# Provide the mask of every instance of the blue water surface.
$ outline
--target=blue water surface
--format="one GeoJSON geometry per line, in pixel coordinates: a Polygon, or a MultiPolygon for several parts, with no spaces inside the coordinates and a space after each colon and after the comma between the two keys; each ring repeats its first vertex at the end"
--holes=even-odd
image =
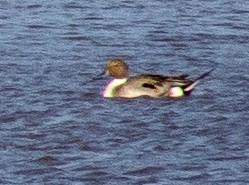
{"type": "Polygon", "coordinates": [[[249,91],[249,61],[249,2],[242,0],[215,1],[191,0],[187,1],[179,0],[155,0],[139,1],[123,0],[91,1],[57,0],[53,1],[37,0],[10,1],[4,0],[0,2],[0,104],[0,184],[87,184],[91,185],[152,184],[196,185],[203,184],[249,184],[249,113],[249,91]],[[107,60],[121,57],[130,65],[131,73],[188,74],[193,78],[215,67],[215,71],[199,83],[192,95],[182,99],[160,99],[140,98],[131,100],[127,99],[104,99],[100,94],[108,79],[94,81],[90,80],[101,72],[107,60]]]}

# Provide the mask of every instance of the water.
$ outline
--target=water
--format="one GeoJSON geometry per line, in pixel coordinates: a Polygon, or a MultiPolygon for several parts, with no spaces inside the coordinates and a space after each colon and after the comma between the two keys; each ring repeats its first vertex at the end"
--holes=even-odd
{"type": "Polygon", "coordinates": [[[249,38],[248,33],[249,3],[243,0],[233,1],[165,1],[161,0],[147,1],[71,1],[67,0],[59,1],[28,0],[24,1],[0,1],[0,8],[0,53],[1,57],[0,66],[0,184],[138,184],[223,184],[249,184],[249,157],[248,98],[249,38]],[[191,96],[180,100],[156,99],[142,98],[131,100],[120,99],[116,100],[104,99],[99,95],[107,80],[89,81],[100,72],[107,60],[116,57],[127,60],[133,74],[147,72],[166,74],[176,74],[189,73],[194,78],[216,66],[215,71],[201,82],[191,96]]]}

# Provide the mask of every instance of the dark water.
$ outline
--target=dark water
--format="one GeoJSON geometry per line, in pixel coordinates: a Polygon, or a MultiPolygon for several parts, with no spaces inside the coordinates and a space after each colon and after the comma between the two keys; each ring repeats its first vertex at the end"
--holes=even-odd
{"type": "Polygon", "coordinates": [[[244,0],[216,1],[199,1],[195,0],[183,1],[143,0],[133,1],[128,0],[118,1],[73,1],[65,0],[48,1],[42,0],[4,1],[0,2],[0,104],[0,184],[133,184],[182,184],[249,184],[249,94],[248,90],[249,70],[249,2],[244,0]],[[172,74],[188,73],[195,77],[216,65],[216,69],[211,75],[201,82],[190,97],[179,100],[158,100],[143,98],[132,100],[119,99],[115,100],[104,99],[99,95],[107,80],[88,81],[100,72],[107,59],[117,57],[127,60],[133,73],[146,72],[172,74]]]}

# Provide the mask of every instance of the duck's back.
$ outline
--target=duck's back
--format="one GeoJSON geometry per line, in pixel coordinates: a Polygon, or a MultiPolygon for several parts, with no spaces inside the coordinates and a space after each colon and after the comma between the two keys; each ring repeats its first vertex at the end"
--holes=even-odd
{"type": "Polygon", "coordinates": [[[189,75],[173,76],[152,75],[148,74],[143,74],[141,75],[140,75],[129,77],[126,83],[122,85],[117,88],[115,94],[120,97],[132,98],[141,96],[160,97],[167,97],[169,91],[171,87],[181,87],[185,86],[190,83],[191,83],[191,81],[185,78],[189,75]]]}

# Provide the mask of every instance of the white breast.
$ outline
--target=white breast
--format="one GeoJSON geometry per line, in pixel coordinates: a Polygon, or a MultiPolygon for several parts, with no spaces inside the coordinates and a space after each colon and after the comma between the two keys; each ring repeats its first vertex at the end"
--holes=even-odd
{"type": "Polygon", "coordinates": [[[107,85],[102,94],[104,98],[105,97],[109,98],[114,97],[114,93],[115,89],[116,88],[121,85],[125,83],[126,83],[127,79],[128,78],[124,78],[122,79],[114,79],[107,85]]]}

